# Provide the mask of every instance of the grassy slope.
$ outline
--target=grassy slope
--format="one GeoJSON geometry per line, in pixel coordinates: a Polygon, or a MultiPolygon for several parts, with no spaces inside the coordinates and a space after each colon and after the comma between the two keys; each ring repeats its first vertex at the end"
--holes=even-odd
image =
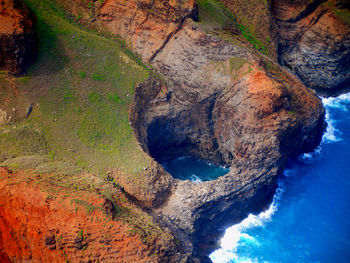
{"type": "MultiPolygon", "coordinates": [[[[220,30],[220,29],[236,27],[241,33],[242,38],[241,36],[234,36],[239,39],[251,44],[255,49],[265,54],[269,54],[268,48],[269,42],[269,38],[259,39],[256,35],[253,24],[249,23],[247,19],[243,19],[240,17],[236,17],[218,0],[197,0],[199,8],[199,12],[200,20],[206,28],[213,29],[215,28],[220,30]],[[239,20],[245,20],[243,22],[239,20]]],[[[259,0],[259,3],[266,5],[265,1],[259,0]]]]}
{"type": "MultiPolygon", "coordinates": [[[[119,168],[130,174],[136,174],[149,164],[149,158],[141,151],[133,134],[128,118],[128,112],[136,83],[145,79],[149,74],[147,68],[137,63],[125,54],[130,52],[126,50],[117,42],[83,30],[64,18],[63,14],[48,1],[28,0],[27,3],[37,15],[37,24],[36,29],[40,42],[40,52],[38,60],[31,69],[28,76],[14,81],[18,94],[15,102],[20,109],[25,103],[34,103],[33,111],[29,118],[23,122],[1,127],[3,131],[11,131],[16,128],[28,132],[8,132],[0,135],[0,146],[2,158],[14,157],[22,154],[49,153],[49,160],[64,160],[69,161],[75,165],[78,170],[86,170],[94,172],[103,172],[108,168],[119,168]],[[17,143],[17,147],[8,147],[9,138],[17,143]],[[31,138],[36,138],[37,144],[32,145],[31,138]]],[[[11,98],[11,94],[4,94],[9,83],[3,78],[0,83],[5,86],[0,96],[11,98]]]]}

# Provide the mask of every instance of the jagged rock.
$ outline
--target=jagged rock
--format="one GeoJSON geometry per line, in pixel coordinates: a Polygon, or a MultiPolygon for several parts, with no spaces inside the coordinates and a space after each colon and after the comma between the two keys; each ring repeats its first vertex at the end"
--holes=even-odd
{"type": "Polygon", "coordinates": [[[169,195],[172,183],[172,178],[164,169],[161,165],[154,161],[153,161],[148,169],[141,174],[137,176],[131,176],[119,171],[114,172],[113,176],[121,187],[129,194],[131,198],[136,199],[137,202],[143,206],[151,208],[153,207],[157,207],[165,201],[169,195]],[[138,180],[137,177],[146,178],[148,180],[138,180]]]}
{"type": "Polygon", "coordinates": [[[35,60],[37,56],[37,40],[33,29],[34,17],[20,0],[2,0],[0,3],[0,69],[8,70],[15,75],[21,75],[25,74],[28,68],[35,60]]]}
{"type": "MultiPolygon", "coordinates": [[[[306,86],[313,88],[324,94],[336,94],[350,88],[350,28],[349,21],[346,21],[337,15],[339,8],[334,6],[332,1],[296,1],[284,0],[282,1],[272,1],[272,13],[275,18],[278,29],[280,63],[288,67],[304,82],[306,86]]],[[[348,12],[347,16],[350,17],[349,10],[343,12],[348,12]]]]}

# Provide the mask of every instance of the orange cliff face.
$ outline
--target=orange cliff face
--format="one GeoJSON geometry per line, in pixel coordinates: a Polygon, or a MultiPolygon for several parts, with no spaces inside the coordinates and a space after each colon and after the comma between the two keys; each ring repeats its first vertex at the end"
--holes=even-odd
{"type": "Polygon", "coordinates": [[[58,193],[59,189],[52,195],[42,190],[38,186],[33,184],[25,172],[21,173],[12,172],[4,168],[0,168],[0,262],[118,262],[160,262],[167,259],[164,255],[167,244],[166,239],[157,239],[150,243],[134,232],[128,223],[109,218],[99,209],[88,212],[83,206],[77,204],[76,200],[84,196],[92,206],[108,208],[109,204],[100,196],[82,191],[79,192],[79,197],[74,198],[66,193],[58,193]]]}
{"type": "Polygon", "coordinates": [[[55,0],[77,17],[81,17],[79,22],[86,23],[90,26],[107,29],[109,33],[111,33],[123,38],[130,47],[141,56],[144,61],[148,61],[152,60],[174,34],[180,29],[183,22],[186,17],[192,17],[197,20],[197,5],[195,0],[186,0],[182,1],[174,0],[158,0],[154,1],[150,0],[105,0],[102,5],[99,1],[95,1],[92,7],[83,1],[79,0],[68,1],[66,0],[55,0]]]}

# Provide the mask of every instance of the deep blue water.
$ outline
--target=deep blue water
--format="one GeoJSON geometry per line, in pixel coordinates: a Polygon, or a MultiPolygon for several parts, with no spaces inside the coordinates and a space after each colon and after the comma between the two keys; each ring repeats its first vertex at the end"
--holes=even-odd
{"type": "Polygon", "coordinates": [[[350,93],[334,98],[322,99],[327,112],[328,127],[320,147],[313,153],[300,156],[298,160],[290,161],[281,181],[273,202],[268,210],[257,216],[251,215],[241,223],[227,229],[225,235],[221,240],[221,247],[209,256],[216,263],[239,262],[342,262],[350,262],[350,93]]]}
{"type": "Polygon", "coordinates": [[[182,157],[178,158],[162,163],[163,167],[175,178],[197,182],[213,180],[229,172],[229,169],[228,169],[208,163],[202,160],[196,159],[192,157],[186,157],[182,157]]]}

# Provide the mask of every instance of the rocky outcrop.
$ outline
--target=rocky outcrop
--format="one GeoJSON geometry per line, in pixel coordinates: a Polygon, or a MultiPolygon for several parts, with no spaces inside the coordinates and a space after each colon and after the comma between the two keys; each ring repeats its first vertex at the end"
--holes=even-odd
{"type": "Polygon", "coordinates": [[[34,22],[34,17],[24,5],[22,1],[18,0],[4,0],[0,2],[0,69],[4,69],[15,75],[23,75],[31,64],[34,62],[37,56],[37,40],[35,35],[33,26],[34,22]]]}
{"type": "Polygon", "coordinates": [[[341,1],[321,1],[294,1],[284,0],[282,1],[272,1],[271,7],[274,18],[278,27],[279,53],[280,63],[289,68],[303,81],[306,86],[313,88],[325,95],[330,94],[336,94],[350,88],[350,23],[349,7],[341,1]]]}
{"type": "Polygon", "coordinates": [[[318,144],[322,134],[324,112],[320,100],[308,89],[273,62],[259,57],[242,48],[205,34],[192,21],[188,20],[153,60],[153,66],[167,79],[163,84],[152,81],[142,84],[139,90],[145,93],[141,100],[143,111],[137,122],[144,127],[141,131],[141,142],[149,153],[157,160],[161,161],[183,155],[189,155],[215,163],[231,167],[230,173],[213,181],[198,184],[187,181],[174,180],[172,192],[167,202],[160,208],[154,214],[167,223],[186,246],[188,252],[203,256],[202,260],[206,260],[202,252],[208,253],[210,246],[204,237],[219,235],[218,226],[239,221],[250,212],[257,212],[268,205],[272,198],[276,185],[276,181],[283,168],[286,159],[291,155],[310,150],[318,144]]]}
{"type": "Polygon", "coordinates": [[[124,39],[127,45],[140,55],[144,61],[150,61],[157,53],[178,30],[186,17],[191,17],[196,20],[198,15],[196,1],[192,0],[177,1],[167,0],[162,1],[156,0],[115,0],[95,1],[91,3],[79,0],[70,1],[64,0],[55,0],[76,16],[78,21],[92,27],[105,30],[124,39]]]}
{"type": "Polygon", "coordinates": [[[122,186],[124,190],[129,196],[129,197],[135,201],[140,205],[144,207],[150,208],[159,207],[168,197],[170,193],[171,187],[173,183],[173,179],[164,169],[160,164],[153,160],[152,160],[150,165],[144,168],[144,172],[136,176],[131,176],[122,172],[118,170],[113,172],[113,176],[120,186],[122,186]]]}
{"type": "Polygon", "coordinates": [[[66,4],[71,3],[71,10],[87,10],[90,15],[82,19],[87,23],[88,19],[95,26],[125,38],[128,45],[153,67],[156,73],[162,76],[162,81],[155,77],[138,86],[135,96],[135,104],[131,113],[131,121],[142,148],[158,162],[182,155],[189,155],[230,167],[230,173],[215,180],[198,184],[187,181],[173,180],[157,163],[144,169],[144,174],[134,175],[135,181],[117,172],[114,176],[125,191],[143,205],[152,209],[151,213],[167,226],[186,247],[186,252],[202,257],[202,261],[208,260],[205,256],[215,243],[215,239],[226,224],[237,222],[251,212],[258,212],[269,204],[276,188],[276,182],[288,157],[313,149],[320,141],[323,125],[324,112],[320,100],[297,79],[268,58],[236,44],[229,43],[204,33],[190,18],[196,16],[196,6],[194,1],[124,1],[110,0],[93,2],[90,9],[85,1],[62,1],[66,4]],[[146,178],[148,182],[141,186],[136,177],[146,178]],[[208,240],[205,236],[213,237],[208,240]]]}
{"type": "MultiPolygon", "coordinates": [[[[14,172],[4,168],[0,168],[0,262],[148,262],[181,262],[181,258],[186,258],[170,233],[162,232],[151,234],[155,226],[145,213],[138,211],[137,215],[139,219],[131,219],[129,223],[118,214],[121,208],[114,205],[110,199],[106,199],[96,191],[95,193],[82,190],[78,192],[38,182],[40,175],[36,175],[25,172],[14,172]],[[135,220],[140,220],[146,227],[149,223],[147,230],[148,236],[143,236],[142,231],[134,225],[135,220]],[[35,184],[31,183],[36,178],[35,184]]],[[[138,210],[129,204],[129,211],[138,210]]],[[[121,199],[123,195],[114,197],[121,199]]],[[[52,175],[41,175],[49,177],[52,175]]]]}
{"type": "Polygon", "coordinates": [[[105,26],[109,31],[118,35],[129,41],[134,51],[140,54],[144,60],[151,60],[157,53],[176,32],[180,28],[184,18],[190,16],[196,16],[195,0],[175,1],[151,1],[147,0],[139,1],[124,1],[106,0],[102,5],[99,15],[105,26]]]}

